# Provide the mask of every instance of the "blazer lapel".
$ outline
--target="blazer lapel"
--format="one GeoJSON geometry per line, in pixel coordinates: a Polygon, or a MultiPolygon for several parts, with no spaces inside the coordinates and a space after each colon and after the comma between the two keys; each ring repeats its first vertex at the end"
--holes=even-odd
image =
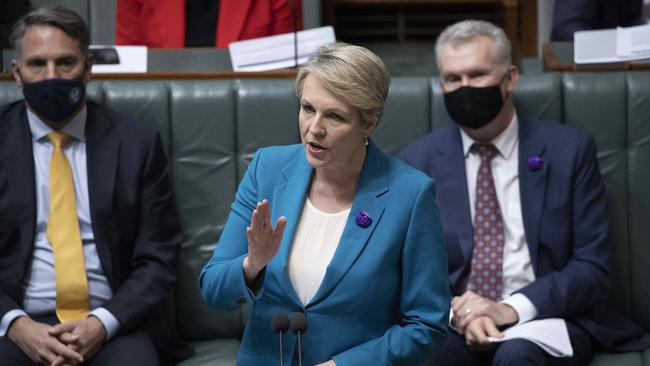
{"type": "Polygon", "coordinates": [[[311,176],[312,170],[305,158],[304,153],[301,149],[301,154],[296,155],[294,159],[282,169],[282,173],[287,181],[286,184],[278,186],[274,189],[273,200],[271,203],[271,219],[273,223],[281,216],[287,217],[287,224],[280,247],[276,256],[269,264],[268,270],[276,279],[280,287],[298,307],[302,307],[302,304],[295,291],[288,275],[287,268],[288,259],[299,220],[300,220],[311,176]]]}
{"type": "Polygon", "coordinates": [[[544,162],[540,170],[534,171],[529,168],[528,161],[528,157],[543,157],[545,149],[545,144],[539,139],[535,135],[531,130],[530,122],[521,118],[519,128],[519,177],[522,213],[525,233],[534,270],[536,273],[539,238],[539,229],[547,181],[548,167],[548,163],[544,162]]]}
{"type": "Polygon", "coordinates": [[[89,201],[94,235],[99,258],[107,278],[112,281],[112,268],[109,244],[111,215],[113,206],[113,196],[119,153],[119,138],[110,131],[111,123],[100,113],[95,105],[88,103],[88,115],[86,124],[88,185],[89,191],[89,201]]]}
{"type": "Polygon", "coordinates": [[[33,247],[36,216],[36,205],[34,164],[31,133],[28,124],[26,110],[24,103],[12,107],[11,116],[0,131],[0,158],[5,168],[5,175],[10,189],[11,201],[14,205],[14,211],[20,223],[21,243],[21,250],[23,262],[28,260],[33,247]]]}
{"type": "Polygon", "coordinates": [[[456,126],[448,127],[448,136],[441,139],[442,143],[437,149],[438,156],[436,160],[440,162],[435,165],[436,170],[433,175],[436,179],[438,202],[441,207],[441,212],[446,212],[442,219],[445,223],[444,227],[451,232],[444,234],[450,238],[456,238],[458,242],[449,244],[458,244],[463,257],[462,271],[453,271],[450,280],[453,286],[457,284],[464,273],[469,273],[473,249],[473,229],[466,175],[464,152],[459,130],[456,126]]]}
{"type": "Polygon", "coordinates": [[[307,306],[311,307],[319,303],[329,294],[348,271],[367,244],[374,230],[380,221],[384,211],[384,203],[381,196],[388,191],[386,164],[386,157],[371,140],[359,181],[357,191],[347,222],[332,260],[328,266],[322,282],[316,293],[307,306]],[[356,217],[361,210],[366,210],[372,219],[370,226],[364,228],[356,224],[356,217]]]}

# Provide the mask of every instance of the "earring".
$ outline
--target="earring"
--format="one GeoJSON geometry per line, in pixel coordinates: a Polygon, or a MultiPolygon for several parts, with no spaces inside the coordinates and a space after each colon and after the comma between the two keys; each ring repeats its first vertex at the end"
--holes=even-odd
{"type": "Polygon", "coordinates": [[[368,137],[366,136],[364,136],[364,143],[367,147],[368,143],[368,137]]]}

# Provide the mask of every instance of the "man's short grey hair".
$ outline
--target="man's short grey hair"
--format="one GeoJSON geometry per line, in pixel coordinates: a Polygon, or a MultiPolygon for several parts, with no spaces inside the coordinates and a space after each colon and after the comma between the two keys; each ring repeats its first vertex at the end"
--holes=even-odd
{"type": "Polygon", "coordinates": [[[10,41],[12,46],[15,51],[15,58],[19,61],[21,53],[22,40],[28,28],[32,26],[51,26],[59,29],[77,42],[82,54],[87,55],[90,41],[89,30],[84,20],[75,12],[65,7],[58,5],[44,5],[33,10],[18,20],[13,27],[10,37],[10,41]]]}
{"type": "Polygon", "coordinates": [[[390,83],[390,75],[383,61],[375,54],[366,48],[339,42],[320,47],[299,70],[296,80],[296,90],[299,97],[301,97],[305,79],[311,75],[327,90],[339,99],[359,111],[362,124],[373,124],[378,123],[382,114],[390,83]]]}
{"type": "Polygon", "coordinates": [[[436,57],[436,62],[440,70],[440,58],[442,47],[448,45],[455,47],[459,45],[473,41],[480,37],[486,37],[492,41],[495,49],[496,57],[495,63],[502,66],[506,70],[511,64],[511,43],[503,30],[499,27],[489,22],[480,20],[464,20],[451,25],[446,28],[437,39],[435,47],[436,57]]]}

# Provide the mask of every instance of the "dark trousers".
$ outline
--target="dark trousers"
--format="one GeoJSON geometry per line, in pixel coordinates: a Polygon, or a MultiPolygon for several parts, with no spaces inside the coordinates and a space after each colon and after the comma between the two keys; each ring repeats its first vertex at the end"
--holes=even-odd
{"type": "MultiPolygon", "coordinates": [[[[86,362],[85,365],[96,366],[124,365],[127,366],[158,366],[159,362],[157,353],[155,347],[150,338],[144,331],[138,330],[124,334],[119,334],[104,344],[95,356],[86,362]]],[[[0,338],[0,364],[10,366],[37,366],[17,345],[6,336],[0,338]]],[[[56,317],[47,317],[33,320],[49,324],[57,324],[56,317]]]]}
{"type": "Polygon", "coordinates": [[[574,366],[587,365],[592,358],[592,346],[590,336],[579,327],[567,321],[568,331],[574,354],[572,358],[557,358],[546,353],[543,349],[531,342],[523,339],[515,339],[497,344],[496,348],[482,352],[472,352],[466,344],[464,336],[450,329],[447,341],[428,358],[421,366],[442,366],[517,365],[531,365],[574,366]]]}

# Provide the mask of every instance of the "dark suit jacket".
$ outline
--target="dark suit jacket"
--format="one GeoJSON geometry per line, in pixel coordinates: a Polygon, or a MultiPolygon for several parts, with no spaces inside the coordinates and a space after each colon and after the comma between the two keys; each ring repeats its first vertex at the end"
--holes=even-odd
{"type": "Polygon", "coordinates": [[[555,0],[553,20],[553,25],[551,37],[552,41],[573,41],[573,35],[575,31],[584,30],[614,28],[618,26],[631,26],[636,24],[640,19],[643,4],[643,0],[555,0]]]}
{"type": "MultiPolygon", "coordinates": [[[[638,347],[622,342],[641,334],[640,329],[630,322],[610,311],[605,302],[609,285],[609,252],[606,241],[608,234],[608,222],[605,191],[597,163],[595,143],[591,137],[567,126],[521,118],[519,122],[519,181],[524,229],[536,280],[518,291],[530,299],[539,312],[537,318],[558,317],[574,321],[583,327],[604,346],[621,350],[638,347]],[[528,165],[528,157],[539,156],[543,161],[542,170],[532,171],[528,165]]],[[[402,159],[433,177],[438,191],[437,200],[440,209],[445,238],[448,248],[449,276],[452,293],[456,296],[462,293],[461,285],[470,273],[473,244],[473,231],[466,180],[464,157],[459,129],[456,125],[450,125],[423,137],[401,152],[402,159]]]]}
{"type": "MultiPolygon", "coordinates": [[[[147,323],[169,293],[175,280],[174,262],[181,239],[181,231],[177,220],[165,155],[157,132],[143,125],[89,102],[86,129],[89,198],[93,230],[99,259],[114,294],[103,306],[121,322],[121,332],[127,332],[147,323]]],[[[0,109],[0,318],[11,309],[22,308],[25,276],[33,252],[36,214],[35,184],[32,139],[23,102],[16,102],[0,109]]]]}

